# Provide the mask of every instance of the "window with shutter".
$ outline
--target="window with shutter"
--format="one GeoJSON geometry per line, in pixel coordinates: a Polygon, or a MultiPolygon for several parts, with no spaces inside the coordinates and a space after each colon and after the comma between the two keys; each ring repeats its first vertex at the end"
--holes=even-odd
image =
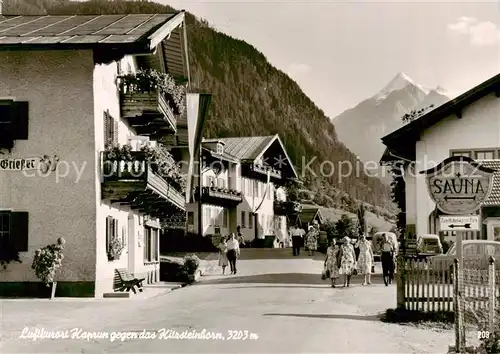
{"type": "Polygon", "coordinates": [[[13,146],[13,140],[14,140],[12,132],[12,127],[13,105],[13,101],[9,100],[0,100],[0,147],[11,149],[13,146]]]}
{"type": "Polygon", "coordinates": [[[13,101],[12,128],[12,135],[14,140],[27,140],[28,138],[29,111],[29,103],[26,101],[13,101]]]}
{"type": "Polygon", "coordinates": [[[110,246],[111,239],[113,234],[113,229],[114,225],[113,218],[110,216],[109,215],[106,219],[106,242],[105,246],[106,254],[108,253],[110,246]]]}
{"type": "Polygon", "coordinates": [[[113,123],[113,145],[117,146],[118,144],[118,120],[111,118],[111,119],[113,123]]]}
{"type": "Polygon", "coordinates": [[[151,239],[151,228],[145,227],[144,230],[144,262],[149,262],[150,260],[151,239]]]}
{"type": "Polygon", "coordinates": [[[17,252],[28,252],[29,224],[29,212],[10,212],[10,236],[11,244],[17,252]]]}
{"type": "Polygon", "coordinates": [[[159,230],[157,229],[153,229],[152,232],[153,243],[152,250],[152,261],[156,261],[155,262],[159,260],[159,230]]]}
{"type": "Polygon", "coordinates": [[[0,212],[0,247],[6,247],[4,246],[9,240],[10,242],[10,212],[8,211],[2,212],[4,211],[0,212]]]}
{"type": "Polygon", "coordinates": [[[104,140],[104,144],[106,145],[110,145],[111,143],[110,127],[108,126],[110,125],[108,112],[104,111],[103,114],[103,126],[104,140]]]}
{"type": "Polygon", "coordinates": [[[112,145],[116,146],[118,143],[118,121],[116,120],[110,115],[109,110],[106,110],[103,115],[104,127],[104,141],[105,145],[112,145]]]}
{"type": "Polygon", "coordinates": [[[229,210],[225,209],[223,211],[223,227],[226,228],[228,227],[228,211],[229,210]]]}
{"type": "Polygon", "coordinates": [[[249,229],[253,229],[253,223],[254,225],[253,217],[254,217],[252,213],[250,211],[248,214],[248,221],[249,229]]]}

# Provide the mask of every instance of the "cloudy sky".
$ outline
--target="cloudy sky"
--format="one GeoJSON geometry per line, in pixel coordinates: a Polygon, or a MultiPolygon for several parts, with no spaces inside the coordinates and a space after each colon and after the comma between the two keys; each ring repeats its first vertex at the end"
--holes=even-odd
{"type": "Polygon", "coordinates": [[[270,1],[233,0],[229,1],[178,1],[158,0],[177,8],[189,11],[205,19],[215,28],[232,36],[245,40],[264,53],[271,63],[288,74],[298,82],[308,96],[331,117],[375,94],[399,72],[404,72],[416,82],[427,87],[441,86],[454,94],[461,93],[500,72],[500,0],[462,2],[458,0],[435,2],[401,0],[388,2],[362,1],[270,1]]]}

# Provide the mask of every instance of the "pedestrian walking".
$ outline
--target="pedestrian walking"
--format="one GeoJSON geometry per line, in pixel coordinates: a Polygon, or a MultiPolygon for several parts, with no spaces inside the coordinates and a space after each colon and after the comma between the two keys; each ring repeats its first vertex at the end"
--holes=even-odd
{"type": "Polygon", "coordinates": [[[228,260],[227,253],[227,245],[226,238],[222,236],[220,243],[218,247],[219,251],[219,255],[218,262],[219,266],[222,267],[222,272],[223,276],[225,274],[225,270],[229,262],[228,260]]]}
{"type": "Polygon", "coordinates": [[[290,228],[290,233],[292,237],[293,256],[299,256],[300,254],[300,249],[302,245],[302,234],[301,229],[299,229],[297,225],[292,225],[290,228]]]}
{"type": "Polygon", "coordinates": [[[363,285],[371,285],[371,274],[372,266],[374,263],[374,257],[372,248],[370,242],[366,239],[365,235],[361,235],[360,239],[357,244],[359,251],[359,255],[357,263],[357,270],[359,275],[364,275],[364,281],[363,285]]]}
{"type": "Polygon", "coordinates": [[[305,243],[306,241],[306,247],[309,253],[309,256],[313,256],[315,251],[317,250],[317,245],[319,234],[319,226],[316,221],[314,225],[309,227],[308,233],[306,234],[306,238],[305,243]]]}
{"type": "Polygon", "coordinates": [[[239,258],[240,254],[239,242],[238,241],[235,237],[235,233],[231,233],[229,241],[227,241],[227,256],[230,266],[231,270],[231,274],[236,274],[237,272],[237,266],[236,268],[237,259],[239,258]]]}
{"type": "Polygon", "coordinates": [[[382,250],[381,257],[383,273],[384,282],[386,286],[392,283],[394,276],[394,258],[395,248],[392,242],[387,234],[384,234],[383,237],[382,250]]]}
{"type": "Polygon", "coordinates": [[[329,275],[331,281],[331,285],[334,289],[336,281],[339,276],[339,261],[338,263],[339,248],[337,247],[335,239],[333,239],[329,247],[327,248],[325,261],[324,266],[325,270],[325,274],[329,275]]]}
{"type": "Polygon", "coordinates": [[[344,287],[349,287],[350,283],[350,280],[356,265],[355,251],[353,246],[349,237],[343,237],[343,243],[340,248],[339,255],[340,264],[339,269],[339,273],[344,275],[344,287]]]}
{"type": "Polygon", "coordinates": [[[238,225],[236,229],[237,233],[236,232],[237,239],[240,245],[240,247],[245,245],[244,239],[241,232],[241,226],[238,225]]]}

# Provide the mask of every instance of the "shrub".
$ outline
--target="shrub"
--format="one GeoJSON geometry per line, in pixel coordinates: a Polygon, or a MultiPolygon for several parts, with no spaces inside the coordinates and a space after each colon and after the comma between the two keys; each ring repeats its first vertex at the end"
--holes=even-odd
{"type": "Polygon", "coordinates": [[[62,252],[65,241],[62,237],[57,240],[57,244],[52,244],[44,247],[35,251],[35,255],[33,260],[32,267],[35,271],[36,276],[48,287],[52,283],[55,281],[55,276],[57,271],[61,266],[64,256],[62,252]]]}
{"type": "Polygon", "coordinates": [[[186,255],[184,258],[183,268],[188,275],[194,275],[198,269],[200,264],[200,260],[199,257],[194,254],[190,254],[192,255],[186,255]]]}

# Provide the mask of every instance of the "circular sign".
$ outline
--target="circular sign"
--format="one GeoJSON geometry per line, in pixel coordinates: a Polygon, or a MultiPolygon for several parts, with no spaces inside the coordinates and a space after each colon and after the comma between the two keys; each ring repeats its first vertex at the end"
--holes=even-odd
{"type": "Polygon", "coordinates": [[[462,156],[455,156],[445,160],[437,166],[421,173],[426,173],[428,190],[431,198],[436,204],[436,207],[445,214],[460,215],[465,215],[470,214],[479,209],[481,205],[490,195],[493,185],[493,176],[494,170],[483,166],[479,163],[470,158],[462,156]]]}

